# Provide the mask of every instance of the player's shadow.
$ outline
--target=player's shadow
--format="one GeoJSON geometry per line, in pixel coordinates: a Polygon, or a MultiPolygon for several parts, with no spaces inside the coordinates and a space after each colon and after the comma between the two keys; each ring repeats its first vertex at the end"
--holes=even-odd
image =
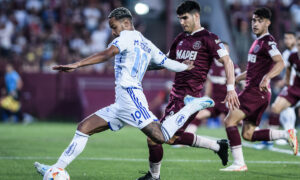
{"type": "Polygon", "coordinates": [[[247,173],[249,174],[253,174],[255,176],[260,175],[268,177],[268,178],[273,177],[277,179],[300,179],[300,174],[290,174],[288,173],[284,174],[285,173],[278,174],[274,174],[265,172],[257,171],[249,171],[247,173]]]}

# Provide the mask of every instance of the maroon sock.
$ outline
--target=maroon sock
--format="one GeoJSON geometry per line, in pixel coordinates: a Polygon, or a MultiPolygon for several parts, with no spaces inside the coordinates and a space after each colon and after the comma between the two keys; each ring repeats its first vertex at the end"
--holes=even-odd
{"type": "Polygon", "coordinates": [[[185,145],[192,146],[194,139],[194,134],[190,133],[184,132],[179,138],[175,140],[173,144],[175,145],[176,144],[180,144],[185,145]]]}
{"type": "Polygon", "coordinates": [[[263,129],[261,130],[257,130],[253,132],[255,133],[253,133],[251,141],[270,141],[270,129],[263,129]]]}
{"type": "Polygon", "coordinates": [[[201,122],[201,120],[195,118],[190,124],[192,124],[198,127],[200,126],[201,122]]]}
{"type": "Polygon", "coordinates": [[[153,145],[149,145],[148,143],[149,153],[149,161],[155,163],[157,163],[161,161],[163,157],[163,149],[161,144],[153,145]]]}
{"type": "Polygon", "coordinates": [[[271,113],[269,117],[269,125],[278,126],[280,125],[279,116],[279,114],[271,113]]]}
{"type": "Polygon", "coordinates": [[[226,130],[227,136],[231,147],[236,146],[242,145],[241,144],[241,139],[237,126],[230,126],[232,127],[227,127],[226,130]]]}

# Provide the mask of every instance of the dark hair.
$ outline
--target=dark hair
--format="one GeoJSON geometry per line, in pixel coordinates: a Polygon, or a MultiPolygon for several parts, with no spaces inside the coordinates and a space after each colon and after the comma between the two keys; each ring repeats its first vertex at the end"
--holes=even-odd
{"type": "Polygon", "coordinates": [[[271,13],[270,9],[263,7],[261,8],[257,8],[254,12],[253,14],[257,15],[259,18],[265,18],[271,20],[272,13],[271,13]]]}
{"type": "Polygon", "coordinates": [[[176,11],[177,15],[181,15],[187,13],[194,13],[196,12],[200,14],[200,6],[197,2],[193,1],[185,1],[178,6],[176,11]]]}
{"type": "Polygon", "coordinates": [[[296,33],[292,31],[286,31],[288,32],[284,32],[284,34],[288,34],[291,35],[296,36],[296,33]]]}
{"type": "Polygon", "coordinates": [[[130,18],[128,19],[132,20],[132,16],[130,11],[127,8],[123,7],[118,7],[120,8],[117,8],[111,11],[108,17],[109,19],[114,17],[117,21],[118,20],[125,18],[130,18]]]}

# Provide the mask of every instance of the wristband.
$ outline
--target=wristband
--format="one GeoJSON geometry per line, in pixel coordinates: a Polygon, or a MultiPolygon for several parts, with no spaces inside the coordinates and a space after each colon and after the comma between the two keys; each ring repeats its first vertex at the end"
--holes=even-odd
{"type": "Polygon", "coordinates": [[[232,84],[228,84],[227,87],[227,91],[230,91],[235,90],[234,85],[232,84]]]}

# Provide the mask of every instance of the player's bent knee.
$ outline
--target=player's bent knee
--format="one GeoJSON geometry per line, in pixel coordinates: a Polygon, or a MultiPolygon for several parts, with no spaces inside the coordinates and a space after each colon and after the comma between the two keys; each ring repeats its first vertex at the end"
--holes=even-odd
{"type": "Polygon", "coordinates": [[[157,143],[155,143],[152,139],[148,137],[147,140],[148,145],[155,146],[153,145],[157,145],[157,143]]]}
{"type": "Polygon", "coordinates": [[[244,131],[246,132],[242,132],[242,136],[244,140],[251,141],[252,139],[252,137],[253,133],[248,131],[244,131]]]}
{"type": "Polygon", "coordinates": [[[278,104],[273,104],[271,108],[272,113],[279,114],[280,114],[281,110],[281,109],[278,104]]]}

